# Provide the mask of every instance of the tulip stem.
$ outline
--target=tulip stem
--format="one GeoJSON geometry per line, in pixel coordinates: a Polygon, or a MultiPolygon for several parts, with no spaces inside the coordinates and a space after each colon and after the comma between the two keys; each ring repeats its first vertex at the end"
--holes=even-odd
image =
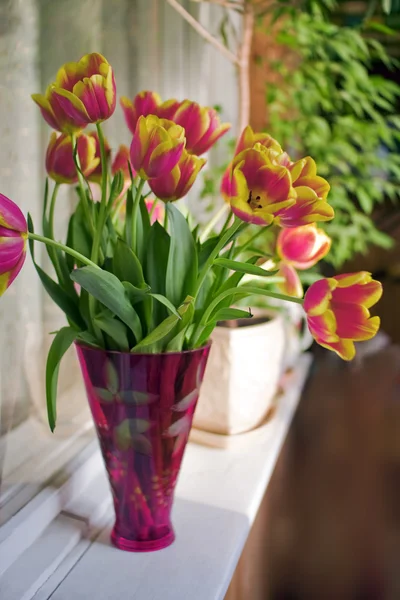
{"type": "Polygon", "coordinates": [[[93,236],[95,231],[94,227],[91,212],[90,212],[87,198],[85,189],[84,180],[81,168],[77,145],[77,140],[76,133],[71,133],[71,139],[73,151],[73,157],[76,167],[81,200],[83,209],[87,223],[90,229],[93,236]]]}
{"type": "Polygon", "coordinates": [[[69,247],[61,243],[49,238],[33,233],[28,233],[28,238],[40,242],[58,249],[70,255],[87,266],[91,266],[99,269],[100,267],[92,261],[80,253],[69,247]]]}
{"type": "Polygon", "coordinates": [[[241,246],[237,248],[236,255],[237,256],[241,253],[245,251],[258,237],[264,233],[269,226],[265,227],[259,227],[259,229],[256,234],[251,237],[241,246]]]}
{"type": "MultiPolygon", "coordinates": [[[[208,238],[209,234],[213,231],[215,226],[220,220],[224,215],[229,208],[230,208],[228,204],[224,203],[220,209],[216,213],[206,225],[203,232],[200,237],[200,242],[202,243],[208,238]]],[[[230,221],[231,215],[228,216],[230,221]]]]}
{"type": "Polygon", "coordinates": [[[241,220],[235,217],[235,220],[231,227],[227,230],[215,247],[209,256],[200,273],[197,284],[196,297],[199,292],[202,285],[209,271],[212,266],[213,262],[218,255],[221,250],[226,246],[242,224],[241,220]]]}
{"type": "MultiPolygon", "coordinates": [[[[56,183],[54,187],[50,203],[49,216],[49,222],[48,220],[50,238],[54,239],[54,214],[56,201],[58,192],[60,185],[59,183],[56,183]]],[[[58,278],[59,282],[62,283],[64,279],[61,269],[57,252],[52,251],[51,253],[49,252],[50,257],[53,263],[54,269],[58,278]]]]}
{"type": "Polygon", "coordinates": [[[150,211],[149,210],[149,215],[150,221],[152,217],[155,210],[156,206],[159,201],[159,199],[157,198],[155,198],[152,205],[150,211]]]}
{"type": "Polygon", "coordinates": [[[101,161],[102,178],[101,187],[101,199],[98,222],[95,231],[95,235],[92,248],[91,260],[97,264],[99,256],[100,244],[102,238],[103,230],[105,224],[107,209],[107,181],[108,177],[107,168],[107,160],[104,137],[100,123],[97,123],[96,126],[99,140],[101,161]]]}
{"type": "Polygon", "coordinates": [[[136,241],[137,242],[136,236],[137,230],[137,216],[141,197],[143,188],[145,183],[145,179],[140,178],[138,184],[136,188],[136,193],[133,206],[132,215],[132,237],[133,249],[136,253],[137,249],[136,241]]]}

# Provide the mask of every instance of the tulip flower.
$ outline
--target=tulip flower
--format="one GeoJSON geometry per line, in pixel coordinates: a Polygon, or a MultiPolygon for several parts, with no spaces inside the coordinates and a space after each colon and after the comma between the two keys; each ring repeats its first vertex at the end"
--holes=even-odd
{"type": "Polygon", "coordinates": [[[161,103],[161,98],[157,93],[149,91],[142,91],[136,95],[132,101],[125,97],[121,97],[120,103],[124,113],[126,123],[133,136],[135,133],[136,125],[140,116],[147,116],[152,114],[159,116],[157,111],[159,106],[161,103]]]}
{"type": "Polygon", "coordinates": [[[0,296],[4,293],[18,275],[24,263],[26,255],[27,225],[26,219],[17,205],[5,196],[0,193],[0,296]]]}
{"type": "MultiPolygon", "coordinates": [[[[64,134],[59,134],[52,132],[46,154],[46,169],[50,177],[58,183],[64,183],[71,184],[78,181],[78,176],[73,157],[73,149],[71,136],[64,134]]],[[[96,142],[93,136],[78,134],[77,139],[78,154],[82,171],[86,178],[95,171],[100,162],[99,156],[96,156],[96,142]]]]}
{"type": "Polygon", "coordinates": [[[206,161],[194,155],[189,154],[186,150],[184,150],[178,164],[169,172],[162,176],[149,180],[149,185],[156,197],[166,202],[178,200],[186,195],[191,188],[199,172],[202,168],[206,161]]]}
{"type": "Polygon", "coordinates": [[[238,155],[238,164],[233,170],[230,202],[233,213],[243,221],[260,225],[268,225],[272,223],[278,211],[294,204],[295,200],[295,195],[292,187],[290,174],[287,168],[273,162],[274,152],[257,143],[254,148],[245,150],[238,155]]]}
{"type": "Polygon", "coordinates": [[[235,158],[228,166],[222,178],[220,190],[225,201],[229,203],[231,195],[231,186],[233,171],[238,163],[238,155],[242,153],[244,150],[251,149],[258,143],[268,149],[270,149],[278,154],[284,153],[278,142],[267,133],[254,133],[253,129],[248,125],[243,131],[238,141],[235,151],[235,158]]]}
{"type": "Polygon", "coordinates": [[[175,99],[170,99],[165,101],[158,106],[156,114],[160,118],[164,118],[170,120],[174,120],[174,117],[177,110],[180,107],[181,103],[175,99]]]}
{"type": "Polygon", "coordinates": [[[380,282],[373,280],[370,273],[363,272],[344,274],[329,278],[319,280],[311,285],[305,295],[304,304],[309,329],[315,340],[322,346],[334,351],[345,360],[351,360],[355,355],[355,349],[354,342],[368,340],[375,336],[379,328],[380,320],[377,316],[371,317],[368,309],[378,302],[382,294],[382,286],[380,282]]]}
{"type": "Polygon", "coordinates": [[[150,198],[146,198],[145,203],[150,216],[150,221],[153,225],[157,220],[161,224],[163,224],[165,215],[165,205],[161,202],[157,202],[157,200],[150,198]]]}
{"type": "Polygon", "coordinates": [[[331,246],[331,239],[322,229],[318,229],[315,224],[311,224],[300,227],[280,230],[277,240],[277,252],[280,258],[287,264],[292,265],[295,269],[304,270],[309,269],[328,254],[331,246]]]}
{"type": "Polygon", "coordinates": [[[208,151],[215,142],[230,129],[231,125],[227,123],[220,124],[219,118],[215,109],[200,106],[198,103],[186,100],[181,103],[173,117],[173,121],[182,126],[185,130],[187,151],[198,156],[208,151]]]}
{"type": "Polygon", "coordinates": [[[317,169],[315,161],[311,157],[307,157],[296,162],[291,162],[287,154],[284,153],[275,159],[290,171],[292,179],[292,184],[296,194],[296,203],[290,207],[280,211],[276,222],[283,227],[297,227],[311,223],[331,220],[334,216],[334,210],[326,200],[330,187],[328,182],[323,178],[317,175],[317,169]]]}
{"type": "Polygon", "coordinates": [[[138,120],[130,149],[130,156],[132,165],[135,170],[142,179],[149,179],[162,176],[172,171],[179,161],[182,155],[185,145],[185,132],[183,128],[171,121],[164,119],[160,119],[156,116],[150,115],[146,117],[141,116],[138,120]]]}
{"type": "Polygon", "coordinates": [[[279,290],[283,293],[290,296],[299,298],[303,298],[303,287],[299,277],[295,268],[290,264],[283,261],[279,264],[279,268],[276,274],[278,277],[282,277],[285,280],[276,284],[279,290]]]}
{"type": "Polygon", "coordinates": [[[37,103],[45,120],[52,128],[65,133],[70,133],[85,128],[88,123],[98,123],[107,119],[114,113],[116,102],[116,89],[113,71],[106,59],[101,54],[94,53],[83,56],[78,63],[67,63],[60,68],[56,77],[56,81],[48,86],[45,95],[37,94],[32,95],[32,99],[37,103]]]}
{"type": "MultiPolygon", "coordinates": [[[[90,131],[87,135],[95,140],[95,156],[99,159],[99,163],[95,170],[91,172],[88,178],[89,180],[101,184],[102,175],[101,154],[100,147],[100,143],[97,131],[90,131]]],[[[105,151],[107,159],[107,164],[111,153],[111,149],[109,144],[106,138],[104,138],[105,151]]]]}

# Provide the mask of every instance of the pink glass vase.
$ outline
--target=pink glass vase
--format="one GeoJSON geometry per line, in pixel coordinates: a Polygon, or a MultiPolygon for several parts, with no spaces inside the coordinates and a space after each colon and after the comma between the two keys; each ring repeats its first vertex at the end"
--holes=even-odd
{"type": "Polygon", "coordinates": [[[150,551],[163,548],[171,544],[175,538],[171,520],[171,511],[175,486],[190,430],[210,347],[176,353],[150,354],[138,354],[106,351],[76,344],[87,393],[113,495],[116,519],[111,538],[114,545],[122,549],[132,551],[150,551]]]}

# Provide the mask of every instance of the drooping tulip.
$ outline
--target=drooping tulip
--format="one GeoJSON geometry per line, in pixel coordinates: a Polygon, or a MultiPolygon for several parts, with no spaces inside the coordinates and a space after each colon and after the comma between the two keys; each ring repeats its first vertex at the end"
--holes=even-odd
{"type": "Polygon", "coordinates": [[[295,268],[290,264],[283,261],[279,264],[279,268],[276,274],[278,277],[282,277],[283,281],[279,282],[276,284],[278,288],[281,292],[290,296],[295,297],[301,298],[303,295],[303,287],[299,277],[295,268]]]}
{"type": "Polygon", "coordinates": [[[70,133],[85,128],[88,123],[98,123],[107,119],[113,114],[116,104],[116,89],[113,71],[110,65],[102,55],[97,53],[84,55],[78,62],[65,63],[59,70],[56,77],[56,81],[49,85],[44,95],[40,94],[33,94],[32,98],[38,105],[45,120],[52,128],[65,133],[70,133]]]}
{"type": "Polygon", "coordinates": [[[355,355],[355,342],[368,340],[375,336],[379,328],[380,320],[377,316],[371,317],[368,309],[378,302],[382,294],[382,286],[380,282],[373,280],[369,272],[359,272],[358,273],[344,274],[329,278],[319,280],[312,284],[305,295],[304,304],[309,329],[315,340],[322,346],[334,351],[345,360],[351,360],[355,355]]]}
{"type": "Polygon", "coordinates": [[[295,269],[304,270],[309,269],[328,254],[331,246],[331,239],[323,230],[318,228],[315,224],[311,224],[300,227],[280,230],[277,240],[277,252],[280,258],[286,263],[292,265],[295,269]]]}
{"type": "Polygon", "coordinates": [[[170,172],[178,163],[182,155],[185,145],[185,132],[183,128],[171,121],[164,119],[160,119],[152,114],[146,117],[141,116],[138,120],[130,149],[130,155],[132,166],[141,178],[145,179],[149,179],[162,176],[170,172]]]}
{"type": "Polygon", "coordinates": [[[294,204],[295,200],[295,195],[292,187],[290,174],[286,167],[274,163],[272,152],[257,142],[254,148],[246,150],[238,155],[238,163],[233,171],[230,201],[233,213],[243,221],[260,225],[268,225],[272,223],[278,211],[294,204]]]}
{"type": "Polygon", "coordinates": [[[238,163],[238,155],[242,153],[244,150],[251,149],[258,143],[268,149],[270,149],[278,154],[284,153],[279,143],[267,133],[255,133],[249,124],[243,131],[237,143],[237,144],[233,161],[229,164],[222,178],[220,189],[222,195],[225,201],[229,203],[231,195],[231,183],[234,169],[238,163]]]}
{"type": "MultiPolygon", "coordinates": [[[[46,169],[49,176],[58,183],[64,183],[71,184],[78,182],[78,176],[73,157],[73,149],[71,136],[64,134],[58,134],[53,132],[50,138],[46,154],[46,169]]],[[[87,178],[97,168],[100,162],[100,158],[96,154],[96,142],[94,138],[90,136],[82,134],[78,134],[77,139],[78,155],[82,172],[87,178]]]]}
{"type": "Polygon", "coordinates": [[[18,275],[24,263],[26,257],[27,223],[25,218],[22,212],[16,204],[4,195],[0,193],[0,296],[4,293],[18,275]]]}
{"type": "Polygon", "coordinates": [[[199,172],[205,164],[206,160],[190,154],[185,149],[178,163],[171,171],[160,177],[149,180],[149,185],[156,197],[166,202],[171,202],[179,199],[185,196],[191,188],[199,172]]]}
{"type": "Polygon", "coordinates": [[[186,148],[188,152],[199,156],[208,151],[215,142],[230,129],[231,125],[228,123],[221,124],[217,113],[215,109],[207,107],[203,107],[197,103],[189,100],[184,100],[176,111],[173,117],[173,121],[181,126],[185,129],[186,143],[186,148]]]}
{"type": "Polygon", "coordinates": [[[120,103],[124,113],[126,123],[133,136],[135,133],[136,125],[140,116],[147,116],[152,114],[159,116],[158,112],[158,108],[161,103],[161,98],[157,93],[150,91],[142,91],[135,96],[132,101],[126,97],[121,97],[120,103]]]}
{"type": "MultiPolygon", "coordinates": [[[[95,169],[90,174],[88,178],[89,180],[100,184],[102,177],[102,169],[101,158],[100,143],[97,131],[90,131],[87,135],[95,140],[96,147],[95,156],[99,159],[99,163],[95,169]]],[[[104,138],[104,142],[107,164],[111,153],[111,149],[109,144],[106,138],[104,138]]]]}

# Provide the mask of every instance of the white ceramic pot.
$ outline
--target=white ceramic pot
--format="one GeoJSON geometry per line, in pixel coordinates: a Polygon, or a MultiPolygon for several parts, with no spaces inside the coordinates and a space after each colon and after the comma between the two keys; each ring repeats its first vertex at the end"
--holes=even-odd
{"type": "Polygon", "coordinates": [[[212,334],[212,346],[193,423],[195,428],[222,434],[235,434],[250,430],[258,426],[265,418],[271,407],[277,390],[280,377],[282,373],[285,348],[285,327],[283,318],[278,314],[266,321],[258,319],[252,324],[233,328],[217,327],[212,334]]]}

